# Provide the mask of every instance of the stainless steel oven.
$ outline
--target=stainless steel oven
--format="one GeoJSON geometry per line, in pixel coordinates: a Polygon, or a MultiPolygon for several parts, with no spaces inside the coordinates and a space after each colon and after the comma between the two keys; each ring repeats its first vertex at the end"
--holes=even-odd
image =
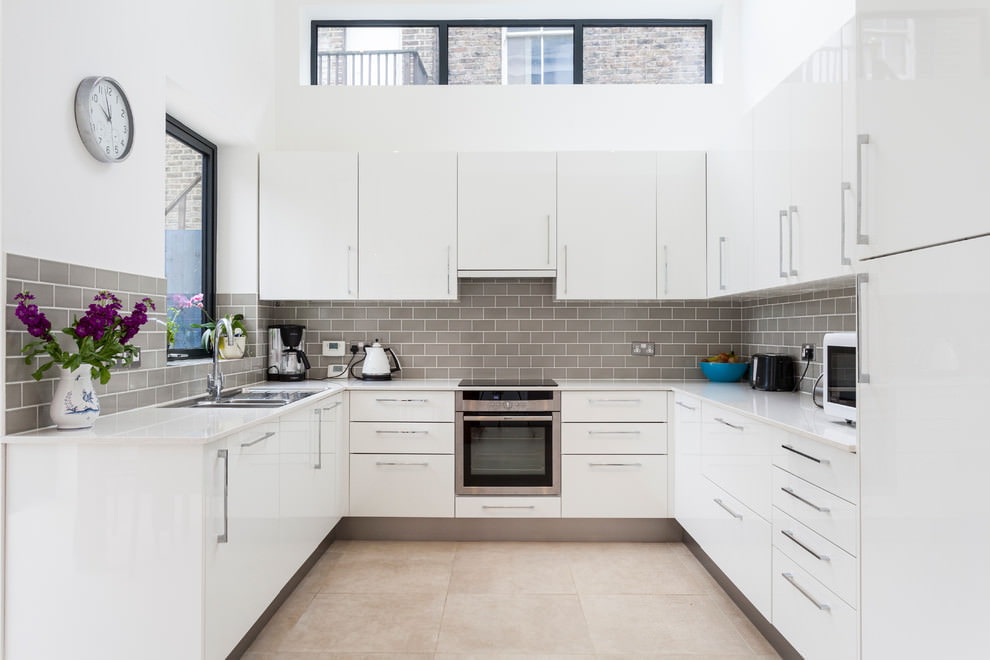
{"type": "Polygon", "coordinates": [[[455,398],[455,494],[463,495],[558,495],[560,491],[560,399],[559,391],[541,390],[479,389],[457,391],[455,398]]]}

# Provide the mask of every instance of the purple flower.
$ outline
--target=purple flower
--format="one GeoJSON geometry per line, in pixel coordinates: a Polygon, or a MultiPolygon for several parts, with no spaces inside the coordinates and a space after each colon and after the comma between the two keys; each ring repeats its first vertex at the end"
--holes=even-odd
{"type": "Polygon", "coordinates": [[[44,339],[47,341],[53,339],[50,333],[51,328],[51,324],[43,313],[40,312],[37,306],[28,302],[34,300],[34,296],[26,292],[16,294],[15,299],[18,303],[15,312],[16,317],[27,326],[28,333],[34,337],[44,339]]]}
{"type": "Polygon", "coordinates": [[[122,319],[121,324],[124,330],[120,342],[124,345],[137,334],[141,326],[147,322],[147,312],[148,306],[155,310],[154,302],[149,298],[145,298],[135,304],[134,309],[131,315],[122,319]]]}

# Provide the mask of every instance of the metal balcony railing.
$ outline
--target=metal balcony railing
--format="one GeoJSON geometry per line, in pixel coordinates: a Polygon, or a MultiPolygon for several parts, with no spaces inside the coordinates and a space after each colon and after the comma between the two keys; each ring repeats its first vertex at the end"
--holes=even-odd
{"type": "Polygon", "coordinates": [[[377,51],[338,51],[317,53],[317,84],[322,85],[392,86],[405,85],[421,85],[430,83],[429,76],[418,53],[411,50],[381,50],[377,51]]]}

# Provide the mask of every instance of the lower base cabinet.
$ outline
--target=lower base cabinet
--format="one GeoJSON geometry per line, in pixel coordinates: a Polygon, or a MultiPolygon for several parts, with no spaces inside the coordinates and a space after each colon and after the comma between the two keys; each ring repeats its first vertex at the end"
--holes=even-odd
{"type": "Polygon", "coordinates": [[[559,518],[561,514],[561,498],[552,496],[465,496],[456,498],[455,505],[456,518],[559,518]]]}
{"type": "Polygon", "coordinates": [[[856,660],[858,652],[858,612],[851,607],[775,547],[773,554],[772,594],[773,598],[773,625],[806,660],[856,660]]]}
{"type": "Polygon", "coordinates": [[[350,516],[414,517],[454,517],[454,455],[388,454],[350,454],[350,516]]]}
{"type": "Polygon", "coordinates": [[[605,517],[628,518],[668,518],[667,485],[667,455],[618,455],[614,454],[592,455],[577,455],[565,455],[561,457],[561,515],[566,518],[592,518],[605,517]]]}

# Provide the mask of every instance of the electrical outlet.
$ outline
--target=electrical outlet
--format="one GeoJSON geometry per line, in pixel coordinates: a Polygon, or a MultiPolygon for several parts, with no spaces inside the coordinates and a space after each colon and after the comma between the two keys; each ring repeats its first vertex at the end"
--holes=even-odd
{"type": "Polygon", "coordinates": [[[651,356],[655,355],[655,343],[651,342],[631,342],[631,355],[636,356],[651,356]]]}
{"type": "Polygon", "coordinates": [[[802,344],[801,353],[801,359],[805,361],[810,361],[814,359],[815,353],[815,344],[805,343],[807,344],[802,344]]]}
{"type": "Polygon", "coordinates": [[[332,340],[328,341],[322,341],[322,355],[330,357],[341,356],[345,356],[345,342],[342,340],[332,340]]]}
{"type": "Polygon", "coordinates": [[[329,365],[329,371],[328,376],[336,376],[341,374],[345,371],[346,365],[339,364],[329,365]]]}

